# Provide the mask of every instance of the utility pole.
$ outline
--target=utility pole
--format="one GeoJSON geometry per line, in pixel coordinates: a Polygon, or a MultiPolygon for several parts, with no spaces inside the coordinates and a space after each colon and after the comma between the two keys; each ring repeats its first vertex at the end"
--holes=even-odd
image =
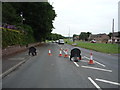
{"type": "Polygon", "coordinates": [[[69,28],[69,35],[68,33],[69,40],[70,42],[70,26],[69,28]]]}
{"type": "Polygon", "coordinates": [[[114,20],[113,18],[112,27],[112,45],[114,42],[114,20]]]}

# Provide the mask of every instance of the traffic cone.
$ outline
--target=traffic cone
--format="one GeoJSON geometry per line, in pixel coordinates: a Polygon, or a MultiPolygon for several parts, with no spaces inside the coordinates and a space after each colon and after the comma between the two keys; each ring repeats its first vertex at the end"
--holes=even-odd
{"type": "Polygon", "coordinates": [[[48,55],[51,56],[52,54],[51,53],[51,49],[49,49],[48,55]]]}
{"type": "Polygon", "coordinates": [[[68,50],[66,48],[64,57],[68,57],[68,50]]]}
{"type": "Polygon", "coordinates": [[[62,56],[62,52],[60,48],[60,51],[59,56],[62,56]]]}
{"type": "Polygon", "coordinates": [[[91,52],[90,55],[89,65],[90,64],[94,64],[93,60],[93,56],[91,52]]]}

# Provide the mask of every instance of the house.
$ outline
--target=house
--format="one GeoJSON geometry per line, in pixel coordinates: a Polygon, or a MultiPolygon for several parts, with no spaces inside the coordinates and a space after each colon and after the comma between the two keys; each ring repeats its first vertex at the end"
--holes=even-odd
{"type": "Polygon", "coordinates": [[[110,43],[112,43],[113,40],[113,43],[120,43],[120,32],[114,32],[113,35],[113,37],[107,41],[110,43]]]}
{"type": "Polygon", "coordinates": [[[79,40],[79,35],[78,35],[74,37],[74,40],[79,40]]]}
{"type": "Polygon", "coordinates": [[[88,39],[89,41],[94,40],[99,43],[104,43],[108,42],[109,38],[109,36],[104,33],[102,34],[95,34],[93,35],[91,34],[88,39]]]}

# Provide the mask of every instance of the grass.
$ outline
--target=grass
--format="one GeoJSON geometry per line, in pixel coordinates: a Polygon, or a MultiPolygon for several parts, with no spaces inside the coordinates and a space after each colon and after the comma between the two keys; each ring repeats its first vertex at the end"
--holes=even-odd
{"type": "MultiPolygon", "coordinates": [[[[108,44],[104,43],[93,43],[87,42],[78,41],[74,42],[75,44],[76,42],[78,47],[79,45],[79,47],[88,49],[100,52],[112,54],[116,54],[120,53],[120,50],[117,48],[120,48],[120,45],[118,44],[114,44],[106,43],[108,44]]],[[[67,43],[71,45],[74,43],[72,42],[73,41],[68,41],[69,40],[65,39],[65,43],[67,40],[67,43]]]]}

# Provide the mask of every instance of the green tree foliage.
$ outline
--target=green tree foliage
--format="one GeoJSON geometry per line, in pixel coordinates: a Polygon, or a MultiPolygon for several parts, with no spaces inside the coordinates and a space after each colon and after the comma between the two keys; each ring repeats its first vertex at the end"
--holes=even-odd
{"type": "Polygon", "coordinates": [[[79,34],[79,39],[81,40],[88,41],[88,37],[89,37],[91,33],[89,32],[85,33],[87,32],[81,32],[80,36],[79,34]]]}
{"type": "MultiPolygon", "coordinates": [[[[54,11],[52,5],[51,5],[47,2],[3,2],[2,5],[2,21],[3,25],[5,23],[12,25],[15,25],[17,28],[18,29],[22,32],[22,36],[19,38],[24,40],[21,40],[21,44],[23,42],[25,43],[29,43],[35,41],[41,41],[45,40],[48,36],[49,34],[50,36],[53,28],[54,30],[53,24],[52,24],[54,19],[56,18],[55,9],[54,11]],[[21,12],[23,13],[23,17],[20,16],[21,12]],[[22,23],[23,18],[25,18],[25,21],[22,23]]],[[[14,33],[16,38],[14,38],[13,38],[10,36],[6,37],[6,35],[12,35],[13,37],[15,36],[11,34],[13,33],[11,32],[7,32],[7,30],[5,31],[3,31],[3,37],[1,37],[5,40],[9,40],[4,42],[3,42],[6,47],[7,42],[8,43],[10,43],[10,45],[15,44],[13,43],[17,44],[19,40],[18,41],[19,37],[19,36],[17,37],[18,34],[14,33]],[[17,40],[15,41],[14,39],[15,39],[17,40]]]]}
{"type": "Polygon", "coordinates": [[[77,34],[73,34],[73,38],[79,35],[77,35],[77,34]]]}
{"type": "Polygon", "coordinates": [[[48,35],[47,40],[54,40],[63,39],[65,37],[60,34],[52,33],[48,35]]]}
{"type": "Polygon", "coordinates": [[[2,3],[2,22],[4,23],[13,24],[20,23],[20,16],[16,13],[16,9],[9,3],[5,2],[7,3],[2,3]]]}
{"type": "Polygon", "coordinates": [[[34,35],[36,39],[40,41],[45,39],[47,34],[53,31],[51,30],[54,28],[52,22],[53,24],[53,21],[56,16],[55,11],[54,12],[53,8],[49,3],[45,2],[38,2],[40,3],[36,2],[23,2],[21,3],[10,3],[12,4],[14,8],[16,8],[17,11],[20,15],[21,11],[23,13],[23,17],[25,18],[24,24],[27,24],[31,26],[34,30],[34,35]]]}
{"type": "Polygon", "coordinates": [[[108,35],[111,40],[112,34],[113,33],[109,33],[108,35]]]}

